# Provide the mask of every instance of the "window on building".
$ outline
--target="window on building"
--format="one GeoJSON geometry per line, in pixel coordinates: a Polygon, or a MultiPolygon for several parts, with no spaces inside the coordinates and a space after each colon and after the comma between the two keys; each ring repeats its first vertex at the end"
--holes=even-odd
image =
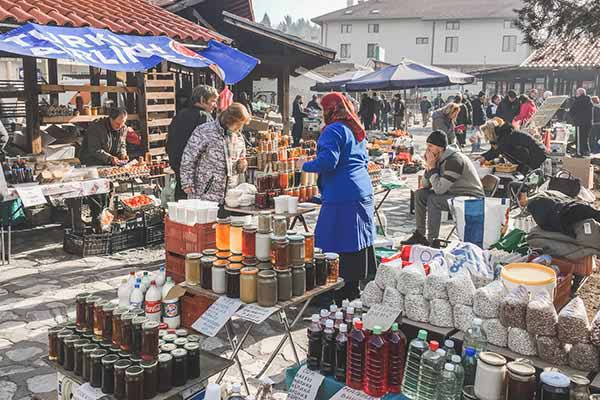
{"type": "Polygon", "coordinates": [[[502,51],[505,52],[516,52],[517,44],[517,36],[515,35],[505,35],[504,37],[503,35],[502,46],[502,51]]]}
{"type": "Polygon", "coordinates": [[[517,21],[515,20],[505,20],[504,23],[504,29],[517,29],[517,21]]]}
{"type": "Polygon", "coordinates": [[[379,33],[379,24],[368,24],[368,32],[371,33],[379,33]]]}
{"type": "Polygon", "coordinates": [[[378,58],[379,49],[379,45],[377,44],[371,43],[367,45],[367,58],[371,58],[376,59],[378,58]]]}
{"type": "Polygon", "coordinates": [[[352,31],[352,24],[341,24],[341,33],[351,33],[352,31]]]}
{"type": "Polygon", "coordinates": [[[427,37],[417,37],[416,40],[416,44],[419,45],[427,45],[429,42],[429,38],[427,37]]]}
{"type": "Polygon", "coordinates": [[[459,30],[460,28],[460,21],[447,21],[446,24],[446,30],[459,30]]]}
{"type": "Polygon", "coordinates": [[[341,44],[340,47],[340,59],[346,59],[351,58],[351,44],[341,44]]]}
{"type": "Polygon", "coordinates": [[[457,53],[459,48],[459,38],[457,37],[446,37],[445,40],[445,52],[448,53],[457,53]]]}

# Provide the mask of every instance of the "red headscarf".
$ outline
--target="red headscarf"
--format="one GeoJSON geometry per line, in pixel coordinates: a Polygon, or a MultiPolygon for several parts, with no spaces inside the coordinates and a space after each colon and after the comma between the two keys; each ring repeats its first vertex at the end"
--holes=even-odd
{"type": "Polygon", "coordinates": [[[345,122],[352,131],[357,141],[360,142],[366,138],[366,132],[362,126],[351,102],[342,94],[338,92],[333,92],[323,97],[321,101],[326,126],[336,122],[345,122]]]}

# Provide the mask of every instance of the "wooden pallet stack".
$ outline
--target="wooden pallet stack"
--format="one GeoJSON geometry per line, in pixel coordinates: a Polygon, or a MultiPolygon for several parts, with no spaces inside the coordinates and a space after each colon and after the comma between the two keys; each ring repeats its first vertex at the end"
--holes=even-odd
{"type": "Polygon", "coordinates": [[[166,158],[166,143],[168,132],[168,128],[175,114],[176,106],[175,88],[176,84],[174,73],[153,72],[144,74],[144,102],[146,118],[146,123],[142,133],[144,133],[143,142],[146,147],[147,161],[166,158]]]}

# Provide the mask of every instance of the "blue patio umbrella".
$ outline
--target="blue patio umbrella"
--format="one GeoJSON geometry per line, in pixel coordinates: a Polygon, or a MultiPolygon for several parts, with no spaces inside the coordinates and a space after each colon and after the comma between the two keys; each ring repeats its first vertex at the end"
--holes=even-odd
{"type": "Polygon", "coordinates": [[[355,80],[364,76],[372,72],[372,70],[359,70],[355,71],[348,71],[344,73],[334,76],[326,82],[318,82],[310,88],[312,91],[321,92],[339,91],[341,92],[346,90],[345,84],[351,81],[355,80]]]}

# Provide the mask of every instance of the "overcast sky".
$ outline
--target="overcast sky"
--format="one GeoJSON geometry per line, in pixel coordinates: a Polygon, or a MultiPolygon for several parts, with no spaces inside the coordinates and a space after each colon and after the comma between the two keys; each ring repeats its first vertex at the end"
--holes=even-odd
{"type": "Polygon", "coordinates": [[[275,25],[282,21],[284,16],[288,14],[292,16],[295,20],[303,17],[310,20],[310,19],[318,16],[338,9],[345,8],[347,0],[253,0],[256,20],[259,22],[261,21],[265,12],[267,12],[273,25],[275,25]]]}

